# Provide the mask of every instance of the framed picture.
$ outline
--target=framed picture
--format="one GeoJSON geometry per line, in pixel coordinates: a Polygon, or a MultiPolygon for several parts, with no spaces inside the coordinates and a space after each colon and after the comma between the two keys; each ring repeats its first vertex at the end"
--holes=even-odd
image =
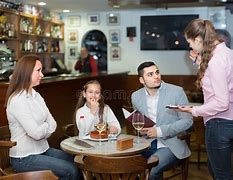
{"type": "Polygon", "coordinates": [[[81,25],[81,16],[75,15],[70,15],[72,16],[67,16],[67,26],[70,27],[77,27],[81,25]]]}
{"type": "Polygon", "coordinates": [[[88,17],[88,24],[95,25],[100,24],[100,19],[99,14],[89,14],[88,17]]]}
{"type": "Polygon", "coordinates": [[[111,61],[112,60],[120,60],[121,58],[121,51],[120,47],[114,47],[114,46],[110,48],[111,61]]]}
{"type": "Polygon", "coordinates": [[[69,46],[68,49],[68,58],[71,59],[75,59],[76,60],[78,52],[78,50],[76,46],[69,46]]]}
{"type": "Polygon", "coordinates": [[[78,43],[78,31],[76,30],[69,30],[68,33],[68,42],[71,43],[78,43]]]}
{"type": "Polygon", "coordinates": [[[120,43],[120,30],[118,29],[114,30],[111,30],[109,31],[110,35],[110,43],[114,43],[112,44],[116,43],[120,43]]]}
{"type": "Polygon", "coordinates": [[[107,24],[110,25],[119,25],[120,23],[120,14],[111,14],[113,13],[107,15],[107,24]]]}

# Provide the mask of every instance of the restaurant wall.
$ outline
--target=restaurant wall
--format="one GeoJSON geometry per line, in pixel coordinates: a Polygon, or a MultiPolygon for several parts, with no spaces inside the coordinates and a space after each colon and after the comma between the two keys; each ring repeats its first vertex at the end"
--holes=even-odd
{"type": "MultiPolygon", "coordinates": [[[[108,71],[113,72],[130,71],[130,74],[136,74],[136,69],[139,63],[147,60],[151,60],[155,61],[160,68],[162,74],[169,75],[191,75],[196,74],[197,68],[193,66],[191,62],[187,60],[187,51],[183,50],[162,51],[156,50],[150,50],[144,51],[140,50],[140,16],[145,15],[167,15],[190,14],[198,14],[200,18],[208,19],[208,15],[212,7],[200,7],[196,8],[189,7],[191,8],[177,8],[159,9],[155,9],[121,10],[117,10],[110,12],[82,12],[63,15],[64,20],[66,24],[65,29],[66,40],[65,41],[66,49],[70,46],[77,46],[79,52],[81,45],[82,39],[88,31],[93,30],[99,30],[103,32],[109,41],[109,30],[120,30],[120,41],[119,46],[121,49],[121,60],[111,60],[110,55],[110,49],[111,45],[108,40],[108,71]],[[110,13],[116,13],[120,14],[120,20],[119,25],[113,26],[107,25],[107,15],[110,13]],[[80,16],[80,27],[71,27],[67,25],[67,17],[71,15],[80,16]],[[70,44],[67,40],[67,33],[71,30],[78,30],[78,41],[75,45],[74,43],[70,44]],[[97,25],[90,25],[87,18],[90,14],[93,15],[99,15],[100,19],[100,23],[97,25]],[[130,40],[126,35],[126,27],[136,27],[136,37],[130,40]]],[[[76,62],[76,58],[72,60],[68,58],[68,53],[66,53],[66,63],[69,69],[73,69],[74,63],[76,62]]],[[[230,21],[227,21],[228,25],[230,25],[230,21]]],[[[231,16],[228,12],[227,14],[231,16]]]]}

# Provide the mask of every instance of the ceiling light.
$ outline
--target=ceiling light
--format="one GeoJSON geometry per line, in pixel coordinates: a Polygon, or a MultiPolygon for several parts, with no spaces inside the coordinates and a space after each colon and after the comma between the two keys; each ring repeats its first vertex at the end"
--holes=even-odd
{"type": "Polygon", "coordinates": [[[64,13],[66,13],[70,12],[70,10],[63,10],[64,13]]]}
{"type": "Polygon", "coordinates": [[[113,8],[120,8],[120,5],[113,5],[113,8]]]}
{"type": "Polygon", "coordinates": [[[45,2],[38,2],[38,5],[43,6],[47,5],[46,4],[45,2]]]}

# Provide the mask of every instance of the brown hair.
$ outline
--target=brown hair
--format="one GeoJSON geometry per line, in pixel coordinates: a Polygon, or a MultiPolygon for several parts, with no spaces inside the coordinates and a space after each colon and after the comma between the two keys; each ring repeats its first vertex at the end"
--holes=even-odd
{"type": "Polygon", "coordinates": [[[9,86],[7,90],[5,105],[6,106],[8,101],[12,96],[16,95],[24,90],[26,90],[28,93],[31,83],[31,76],[37,60],[39,60],[40,59],[36,56],[30,55],[25,55],[18,60],[13,72],[12,77],[11,77],[9,86]]]}
{"type": "Polygon", "coordinates": [[[203,40],[203,50],[201,54],[202,60],[200,64],[200,68],[197,75],[197,79],[196,83],[195,83],[198,88],[201,88],[201,81],[203,77],[208,66],[208,64],[210,60],[212,57],[212,53],[216,46],[216,41],[223,42],[224,40],[220,38],[215,29],[213,25],[210,21],[206,20],[198,19],[194,19],[187,25],[184,31],[184,33],[187,39],[190,39],[195,40],[196,37],[200,36],[203,40]]]}
{"type": "MultiPolygon", "coordinates": [[[[76,122],[75,119],[76,114],[77,110],[83,106],[86,102],[86,98],[84,98],[83,93],[84,91],[85,93],[88,87],[88,85],[93,84],[99,85],[100,87],[100,91],[101,89],[101,83],[100,85],[99,81],[95,80],[91,80],[89,81],[84,85],[82,90],[79,95],[78,101],[76,107],[74,117],[74,122],[76,122]]],[[[105,105],[103,96],[101,94],[101,97],[99,101],[98,100],[99,104],[99,119],[101,123],[103,121],[103,117],[104,107],[105,105]]]]}

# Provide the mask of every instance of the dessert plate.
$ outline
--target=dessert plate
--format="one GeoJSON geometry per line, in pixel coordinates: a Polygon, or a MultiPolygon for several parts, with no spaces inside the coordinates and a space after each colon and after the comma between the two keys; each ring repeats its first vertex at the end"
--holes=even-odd
{"type": "Polygon", "coordinates": [[[95,141],[100,141],[98,140],[103,141],[108,141],[108,138],[97,139],[95,138],[90,137],[90,135],[88,135],[81,138],[84,139],[95,141]]]}

